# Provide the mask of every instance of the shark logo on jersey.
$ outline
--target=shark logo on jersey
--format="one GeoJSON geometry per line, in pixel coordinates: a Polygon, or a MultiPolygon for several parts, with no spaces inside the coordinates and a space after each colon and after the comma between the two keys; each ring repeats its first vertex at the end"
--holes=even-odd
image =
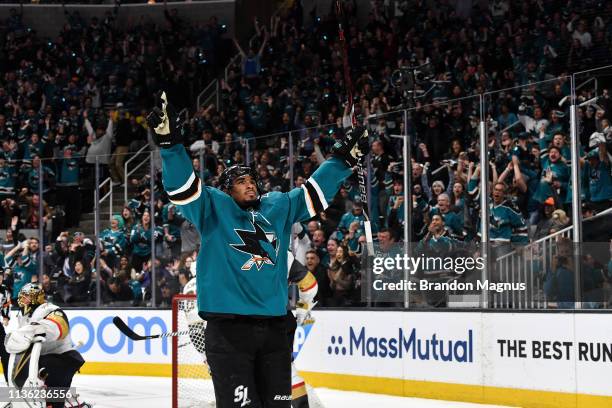
{"type": "Polygon", "coordinates": [[[265,265],[275,265],[278,248],[278,242],[275,234],[265,232],[256,222],[252,222],[254,231],[247,230],[235,229],[234,230],[241,240],[243,244],[230,244],[234,249],[247,254],[251,256],[241,267],[242,270],[251,270],[254,264],[259,271],[265,265]]]}

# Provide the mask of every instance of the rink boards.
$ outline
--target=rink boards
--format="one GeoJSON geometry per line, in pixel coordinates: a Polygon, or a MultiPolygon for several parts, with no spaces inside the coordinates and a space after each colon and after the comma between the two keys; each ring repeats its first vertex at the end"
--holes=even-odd
{"type": "Polygon", "coordinates": [[[316,313],[317,322],[310,332],[297,360],[298,367],[313,386],[324,386],[341,389],[419,397],[527,407],[612,407],[612,314],[560,313],[432,312],[350,311],[330,311],[316,313]]]}
{"type": "MultiPolygon", "coordinates": [[[[315,311],[316,323],[306,331],[298,328],[294,349],[298,368],[313,386],[397,395],[529,407],[612,407],[612,315],[600,313],[539,313],[387,311],[315,311]]],[[[112,323],[112,316],[119,315],[138,333],[154,334],[171,330],[171,311],[137,310],[67,310],[70,321],[72,338],[87,361],[81,373],[88,374],[171,376],[171,342],[167,339],[133,342],[119,333],[112,323]]]]}

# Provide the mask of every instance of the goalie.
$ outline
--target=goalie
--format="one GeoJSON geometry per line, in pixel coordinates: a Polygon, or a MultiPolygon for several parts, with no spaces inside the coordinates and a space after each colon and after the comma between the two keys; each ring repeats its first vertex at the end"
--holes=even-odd
{"type": "MultiPolygon", "coordinates": [[[[27,283],[19,292],[17,302],[22,314],[18,316],[19,328],[8,334],[5,341],[6,350],[10,353],[16,355],[15,362],[12,372],[11,382],[19,388],[23,387],[28,375],[29,360],[32,343],[36,341],[42,341],[41,355],[39,361],[39,378],[47,388],[68,389],[71,385],[74,374],[79,370],[84,363],[82,356],[73,346],[69,333],[69,325],[67,316],[61,308],[46,301],[44,291],[39,283],[27,283]]],[[[64,402],[54,402],[47,405],[53,408],[64,408],[64,402]]]]}
{"type": "MultiPolygon", "coordinates": [[[[296,303],[295,316],[289,309],[286,317],[287,321],[287,333],[289,344],[293,345],[295,332],[298,325],[301,326],[314,323],[309,311],[314,307],[316,302],[313,302],[318,290],[318,285],[315,276],[304,267],[297,259],[293,259],[293,255],[289,251],[288,258],[290,267],[288,277],[289,283],[296,284],[299,290],[298,299],[296,303]]],[[[309,408],[309,396],[307,390],[305,381],[298,373],[293,360],[291,364],[292,385],[292,408],[309,408]]]]}

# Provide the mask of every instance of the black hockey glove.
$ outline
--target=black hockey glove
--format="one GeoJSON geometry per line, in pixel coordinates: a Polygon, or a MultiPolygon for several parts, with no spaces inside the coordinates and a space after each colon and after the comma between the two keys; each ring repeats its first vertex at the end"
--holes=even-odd
{"type": "Polygon", "coordinates": [[[361,126],[357,126],[348,130],[345,135],[344,138],[336,141],[332,148],[332,154],[337,157],[343,160],[349,167],[353,167],[357,165],[363,156],[367,155],[370,147],[368,139],[368,133],[367,129],[361,126]]]}
{"type": "Polygon", "coordinates": [[[155,105],[153,109],[146,118],[148,126],[153,132],[153,138],[155,143],[162,148],[168,148],[176,144],[182,144],[182,122],[180,118],[176,113],[173,107],[168,103],[166,94],[163,90],[155,94],[155,105]]]}

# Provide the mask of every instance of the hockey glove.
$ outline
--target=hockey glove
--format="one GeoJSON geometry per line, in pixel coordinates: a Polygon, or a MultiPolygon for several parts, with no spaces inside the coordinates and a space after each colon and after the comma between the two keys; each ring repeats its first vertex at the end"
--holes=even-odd
{"type": "Polygon", "coordinates": [[[301,326],[314,323],[314,319],[311,314],[311,309],[315,306],[317,302],[310,304],[308,303],[298,302],[295,309],[296,313],[296,321],[298,326],[301,326]]]}
{"type": "Polygon", "coordinates": [[[13,331],[7,335],[5,342],[5,347],[8,352],[14,354],[20,353],[28,349],[32,342],[37,341],[44,341],[46,336],[44,327],[38,325],[30,324],[13,331]]]}
{"type": "Polygon", "coordinates": [[[146,118],[148,126],[153,130],[153,138],[155,143],[162,148],[169,148],[176,144],[182,144],[182,123],[180,118],[176,113],[173,107],[168,102],[165,91],[160,91],[155,97],[155,106],[146,118]]]}
{"type": "Polygon", "coordinates": [[[368,154],[369,150],[368,132],[366,128],[359,126],[351,128],[347,131],[344,138],[336,141],[332,148],[332,154],[345,162],[350,167],[356,166],[362,158],[364,156],[368,154]]]}

